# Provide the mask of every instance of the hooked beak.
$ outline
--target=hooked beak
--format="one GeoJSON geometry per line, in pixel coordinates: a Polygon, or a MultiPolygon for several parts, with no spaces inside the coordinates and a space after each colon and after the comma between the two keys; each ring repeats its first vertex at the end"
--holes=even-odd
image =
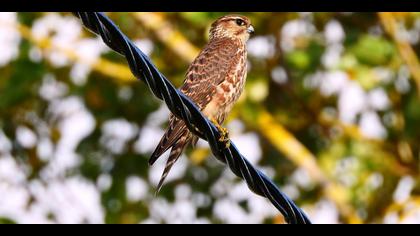
{"type": "Polygon", "coordinates": [[[254,28],[251,24],[247,29],[247,32],[250,34],[254,34],[255,30],[254,32],[254,28]]]}

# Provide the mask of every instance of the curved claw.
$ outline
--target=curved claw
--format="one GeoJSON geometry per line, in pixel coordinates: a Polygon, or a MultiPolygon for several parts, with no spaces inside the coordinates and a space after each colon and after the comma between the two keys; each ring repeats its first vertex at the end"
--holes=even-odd
{"type": "Polygon", "coordinates": [[[221,136],[219,139],[219,141],[225,144],[225,148],[229,148],[230,146],[229,131],[225,128],[220,125],[217,121],[217,120],[213,118],[209,120],[217,127],[221,136]]]}

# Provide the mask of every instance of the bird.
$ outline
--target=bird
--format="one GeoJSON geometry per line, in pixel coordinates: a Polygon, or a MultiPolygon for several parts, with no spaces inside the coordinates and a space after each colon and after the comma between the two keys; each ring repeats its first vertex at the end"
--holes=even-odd
{"type": "MultiPolygon", "coordinates": [[[[203,114],[218,128],[222,135],[221,140],[226,142],[228,133],[226,129],[222,127],[222,124],[243,91],[247,73],[247,54],[246,43],[250,37],[254,32],[254,28],[249,18],[244,16],[231,14],[219,18],[212,23],[210,27],[208,43],[204,47],[188,68],[184,82],[180,89],[190,100],[194,102],[203,114]]],[[[199,138],[192,134],[188,129],[184,121],[171,114],[169,118],[169,125],[159,143],[149,159],[149,164],[153,165],[160,156],[170,149],[171,149],[167,162],[156,190],[156,194],[160,192],[165,180],[171,169],[185,149],[189,145],[195,146],[199,138]]]]}

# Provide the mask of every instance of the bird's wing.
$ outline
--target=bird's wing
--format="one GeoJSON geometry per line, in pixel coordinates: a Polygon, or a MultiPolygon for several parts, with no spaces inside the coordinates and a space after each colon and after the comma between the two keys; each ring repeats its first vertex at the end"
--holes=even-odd
{"type": "Polygon", "coordinates": [[[234,44],[231,39],[221,39],[210,42],[200,54],[192,63],[189,68],[183,85],[180,90],[185,94],[202,110],[208,105],[215,95],[217,86],[225,80],[234,69],[238,58],[238,45],[234,44]]]}

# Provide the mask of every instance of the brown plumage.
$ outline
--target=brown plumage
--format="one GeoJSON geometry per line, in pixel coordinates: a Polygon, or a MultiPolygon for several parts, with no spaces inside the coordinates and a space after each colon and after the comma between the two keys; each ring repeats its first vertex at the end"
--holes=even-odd
{"type": "MultiPolygon", "coordinates": [[[[186,74],[186,78],[180,90],[192,100],[198,106],[205,116],[222,124],[243,90],[247,72],[246,65],[247,52],[246,51],[246,42],[249,38],[250,34],[254,31],[249,19],[243,16],[235,15],[230,15],[219,18],[211,25],[209,41],[207,44],[190,66],[186,74]]],[[[171,148],[171,151],[163,174],[157,188],[158,193],[170,170],[188,144],[195,145],[198,140],[196,136],[192,135],[183,121],[172,115],[170,115],[169,126],[149,161],[151,165],[164,153],[171,148]]]]}

